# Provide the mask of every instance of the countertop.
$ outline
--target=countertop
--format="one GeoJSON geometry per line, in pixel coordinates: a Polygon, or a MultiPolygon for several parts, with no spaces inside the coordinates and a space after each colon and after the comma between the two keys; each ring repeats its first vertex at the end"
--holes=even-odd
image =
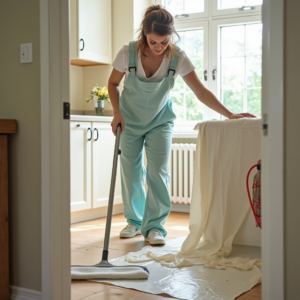
{"type": "MultiPolygon", "coordinates": [[[[181,139],[190,138],[197,138],[198,132],[194,130],[193,129],[195,125],[188,125],[190,126],[183,125],[176,123],[174,129],[173,134],[173,138],[183,138],[181,139]]],[[[111,123],[111,122],[113,118],[112,116],[104,116],[84,115],[79,115],[71,114],[70,117],[70,121],[78,121],[78,122],[82,121],[91,122],[98,122],[111,123]]]]}
{"type": "Polygon", "coordinates": [[[84,115],[70,115],[70,120],[73,121],[81,121],[98,122],[106,122],[110,123],[112,121],[113,117],[111,116],[102,116],[84,115]]]}

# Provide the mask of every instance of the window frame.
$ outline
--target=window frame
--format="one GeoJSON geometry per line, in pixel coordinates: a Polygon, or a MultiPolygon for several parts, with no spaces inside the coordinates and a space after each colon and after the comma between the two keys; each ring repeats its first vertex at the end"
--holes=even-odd
{"type": "MultiPolygon", "coordinates": [[[[211,24],[210,39],[211,44],[210,50],[211,48],[210,63],[210,71],[209,75],[212,76],[212,72],[215,68],[217,71],[216,76],[217,74],[216,80],[210,80],[210,84],[209,88],[211,92],[213,92],[216,97],[221,101],[220,89],[221,81],[221,77],[220,79],[221,74],[220,69],[221,69],[220,62],[220,30],[221,26],[226,25],[226,26],[230,25],[249,24],[261,22],[262,20],[261,16],[257,15],[252,16],[233,18],[229,18],[223,19],[213,20],[211,24]]],[[[220,119],[220,114],[219,114],[211,110],[210,109],[211,119],[220,119]]]]}
{"type": "Polygon", "coordinates": [[[246,10],[248,11],[241,10],[237,6],[236,8],[222,9],[218,9],[218,0],[215,0],[211,1],[211,14],[213,17],[220,16],[226,16],[231,15],[235,16],[237,15],[244,16],[253,14],[254,15],[261,14],[262,10],[262,5],[254,5],[252,6],[256,8],[253,10],[246,10]]]}

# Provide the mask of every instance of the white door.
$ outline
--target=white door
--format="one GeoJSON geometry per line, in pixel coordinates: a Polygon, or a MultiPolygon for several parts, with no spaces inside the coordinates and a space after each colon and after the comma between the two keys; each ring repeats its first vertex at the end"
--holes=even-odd
{"type": "MultiPolygon", "coordinates": [[[[114,150],[115,144],[115,137],[111,131],[111,127],[109,123],[93,122],[93,131],[92,154],[92,163],[93,183],[92,187],[93,195],[93,208],[107,206],[109,197],[112,170],[114,150]]],[[[118,164],[116,181],[114,199],[114,204],[122,203],[121,193],[120,172],[120,162],[118,159],[118,164]]]]}
{"type": "Polygon", "coordinates": [[[111,63],[111,0],[78,0],[79,14],[79,20],[78,29],[80,45],[79,54],[79,58],[102,63],[111,63]]]}
{"type": "Polygon", "coordinates": [[[91,122],[70,122],[70,165],[71,173],[70,171],[71,183],[71,211],[77,211],[91,208],[91,153],[92,133],[91,122]]]}

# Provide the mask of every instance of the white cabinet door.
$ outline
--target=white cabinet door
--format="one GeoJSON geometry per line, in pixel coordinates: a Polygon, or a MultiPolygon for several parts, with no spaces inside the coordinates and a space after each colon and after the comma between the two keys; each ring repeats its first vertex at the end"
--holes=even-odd
{"type": "MultiPolygon", "coordinates": [[[[113,158],[115,143],[115,137],[112,132],[110,124],[108,123],[93,122],[93,132],[92,155],[92,166],[93,182],[92,186],[93,194],[93,208],[98,207],[107,206],[109,197],[112,170],[113,162],[113,158]]],[[[122,203],[121,191],[120,172],[120,162],[118,159],[118,164],[116,181],[114,199],[114,204],[122,203]]]]}
{"type": "Polygon", "coordinates": [[[111,0],[78,0],[78,16],[79,20],[78,29],[79,38],[78,36],[79,46],[79,58],[101,63],[106,63],[108,64],[112,62],[111,57],[111,0]]]}
{"type": "Polygon", "coordinates": [[[71,189],[71,211],[75,211],[87,209],[91,208],[91,142],[92,135],[91,122],[70,122],[70,147],[71,189]]]}

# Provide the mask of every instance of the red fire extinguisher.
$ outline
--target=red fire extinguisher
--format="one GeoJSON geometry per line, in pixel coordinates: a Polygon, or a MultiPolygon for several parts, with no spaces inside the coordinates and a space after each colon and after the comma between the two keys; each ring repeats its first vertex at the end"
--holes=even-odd
{"type": "Polygon", "coordinates": [[[252,211],[254,215],[256,221],[257,227],[258,225],[261,229],[261,160],[259,160],[257,164],[253,165],[248,172],[246,180],[246,184],[248,196],[252,211]],[[249,189],[249,184],[248,184],[250,172],[255,168],[257,168],[257,172],[254,177],[253,181],[252,190],[253,199],[252,200],[250,194],[249,189]]]}

